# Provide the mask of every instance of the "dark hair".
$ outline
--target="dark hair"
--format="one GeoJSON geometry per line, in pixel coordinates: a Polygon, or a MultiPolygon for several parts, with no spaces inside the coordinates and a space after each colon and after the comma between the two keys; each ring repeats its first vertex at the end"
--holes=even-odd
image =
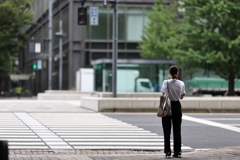
{"type": "Polygon", "coordinates": [[[173,79],[178,79],[178,74],[179,70],[177,66],[171,66],[169,69],[169,73],[170,73],[173,79]]]}

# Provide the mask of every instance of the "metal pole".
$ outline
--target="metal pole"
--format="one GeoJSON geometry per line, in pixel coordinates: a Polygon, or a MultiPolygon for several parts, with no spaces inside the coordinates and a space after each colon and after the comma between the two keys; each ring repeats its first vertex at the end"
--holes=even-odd
{"type": "Polygon", "coordinates": [[[49,35],[49,56],[48,71],[48,89],[51,90],[52,90],[52,0],[49,0],[49,33],[48,31],[49,35]]]}
{"type": "Polygon", "coordinates": [[[112,62],[112,89],[113,95],[111,96],[116,97],[117,97],[117,85],[116,87],[117,81],[117,63],[118,55],[117,51],[118,47],[118,12],[117,14],[118,9],[117,0],[114,1],[116,2],[113,2],[114,9],[113,14],[113,43],[112,41],[113,45],[112,62]]]}
{"type": "Polygon", "coordinates": [[[63,66],[62,57],[62,50],[63,46],[62,45],[63,37],[62,22],[62,20],[60,20],[59,23],[59,31],[61,36],[62,34],[62,36],[59,37],[59,90],[62,90],[62,64],[63,66]]]}

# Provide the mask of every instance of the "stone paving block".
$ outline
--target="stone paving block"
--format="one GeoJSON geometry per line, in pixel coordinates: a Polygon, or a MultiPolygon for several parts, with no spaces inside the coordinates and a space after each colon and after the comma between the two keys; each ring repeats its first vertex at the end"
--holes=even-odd
{"type": "MultiPolygon", "coordinates": [[[[76,150],[75,154],[71,153],[54,153],[49,150],[30,151],[28,152],[32,154],[25,155],[26,152],[22,152],[18,150],[19,151],[13,152],[11,150],[9,158],[11,160],[155,160],[164,159],[164,153],[161,151],[145,151],[123,150],[83,150],[85,151],[80,150],[76,150]],[[83,152],[87,153],[85,154],[87,155],[80,154],[83,152]],[[23,153],[25,154],[20,154],[23,153]]],[[[227,160],[239,160],[240,154],[240,146],[235,146],[237,147],[231,147],[215,149],[205,151],[185,152],[184,151],[183,156],[182,160],[220,160],[218,159],[227,160]]]]}

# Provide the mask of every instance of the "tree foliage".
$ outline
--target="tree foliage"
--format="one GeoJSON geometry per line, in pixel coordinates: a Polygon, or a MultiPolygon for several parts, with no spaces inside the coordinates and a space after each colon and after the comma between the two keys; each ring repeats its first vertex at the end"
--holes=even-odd
{"type": "Polygon", "coordinates": [[[150,22],[144,27],[142,39],[143,41],[139,46],[139,47],[142,51],[142,55],[143,57],[154,58],[172,58],[172,50],[175,48],[174,43],[170,43],[172,36],[173,38],[176,34],[176,26],[175,21],[177,17],[175,6],[174,4],[168,5],[166,5],[165,0],[156,0],[155,5],[153,8],[153,12],[148,15],[150,22]]]}
{"type": "MultiPolygon", "coordinates": [[[[153,52],[156,54],[164,55],[164,59],[170,57],[181,63],[185,70],[196,68],[202,68],[213,71],[220,76],[228,80],[229,80],[229,91],[230,95],[234,95],[234,78],[240,78],[240,65],[239,67],[240,58],[240,1],[232,0],[182,0],[183,4],[180,6],[185,9],[184,20],[182,21],[178,20],[175,26],[171,28],[174,34],[170,35],[165,40],[167,48],[169,45],[169,56],[162,54],[162,48],[160,47],[154,50],[149,47],[141,48],[143,51],[148,50],[144,56],[152,57],[153,53],[148,52],[153,52]]],[[[149,35],[153,35],[155,31],[150,29],[151,25],[150,24],[147,30],[149,35]]],[[[166,30],[162,30],[162,26],[159,26],[156,30],[164,33],[166,30]]],[[[160,15],[162,11],[153,10],[160,15]]],[[[173,19],[165,16],[169,20],[173,19]]],[[[156,7],[160,3],[156,3],[156,7]]],[[[147,43],[149,43],[149,39],[147,39],[147,43]]],[[[154,35],[159,37],[159,35],[154,35]]]]}
{"type": "Polygon", "coordinates": [[[17,53],[22,45],[23,41],[26,40],[26,35],[22,32],[22,28],[27,25],[32,24],[32,20],[33,14],[29,12],[27,12],[27,8],[28,8],[32,1],[30,0],[0,0],[0,74],[2,73],[6,73],[8,70],[8,65],[11,55],[12,54],[17,53]]]}

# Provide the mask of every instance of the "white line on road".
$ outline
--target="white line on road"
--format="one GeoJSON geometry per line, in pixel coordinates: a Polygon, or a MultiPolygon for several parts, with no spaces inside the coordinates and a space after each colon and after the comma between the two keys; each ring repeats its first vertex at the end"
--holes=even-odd
{"type": "Polygon", "coordinates": [[[49,147],[47,146],[10,146],[8,147],[10,150],[19,149],[49,149],[49,147]]]}
{"type": "Polygon", "coordinates": [[[154,139],[159,138],[164,138],[161,136],[156,135],[148,136],[138,136],[140,135],[131,136],[125,135],[127,136],[118,136],[104,135],[98,136],[100,135],[96,136],[92,135],[94,136],[80,136],[82,135],[76,136],[66,135],[64,136],[60,136],[63,138],[132,138],[130,139],[137,138],[150,138],[154,139]]]}
{"type": "Polygon", "coordinates": [[[182,118],[185,120],[191,121],[204,124],[207,125],[208,125],[221,128],[229,130],[236,132],[239,132],[240,134],[240,129],[239,127],[235,127],[230,125],[220,123],[214,122],[208,120],[196,118],[184,115],[183,116],[182,118]]]}
{"type": "Polygon", "coordinates": [[[200,148],[196,149],[193,150],[197,151],[204,151],[212,149],[210,148],[200,148]]]}
{"type": "MultiPolygon", "coordinates": [[[[158,147],[153,147],[141,146],[143,147],[135,146],[74,146],[75,149],[129,149],[144,150],[163,150],[164,148],[164,146],[158,147]]],[[[181,147],[182,149],[186,151],[188,150],[192,151],[192,148],[188,147],[183,147],[185,146],[181,147]]]]}
{"type": "Polygon", "coordinates": [[[76,131],[74,130],[70,131],[72,130],[68,131],[70,130],[66,131],[56,131],[52,130],[57,133],[152,133],[149,131],[144,130],[142,131],[76,131]]]}
{"type": "Polygon", "coordinates": [[[228,121],[232,120],[236,121],[240,120],[240,118],[204,118],[202,119],[209,120],[220,120],[221,122],[221,120],[225,121],[226,119],[226,121],[230,120],[228,121]]]}
{"type": "Polygon", "coordinates": [[[87,142],[85,141],[90,142],[95,142],[102,141],[107,142],[105,141],[115,142],[120,141],[135,142],[141,142],[145,141],[152,142],[162,142],[165,140],[163,139],[65,139],[65,141],[70,142],[77,142],[81,141],[82,142],[87,142]]]}
{"type": "MultiPolygon", "coordinates": [[[[137,134],[135,133],[58,133],[58,135],[135,135],[137,134]]],[[[158,135],[155,133],[138,133],[137,135],[146,135],[147,137],[147,135],[151,136],[158,135]]],[[[45,134],[44,132],[43,134],[45,134]]]]}
{"type": "Polygon", "coordinates": [[[143,146],[160,146],[165,144],[163,143],[157,142],[159,143],[152,142],[148,143],[144,142],[135,143],[137,142],[69,142],[70,145],[77,146],[82,146],[86,145],[93,146],[97,145],[102,146],[107,146],[111,145],[110,146],[114,145],[118,146],[122,145],[120,146],[128,146],[132,145],[143,146]]]}
{"type": "Polygon", "coordinates": [[[53,145],[48,141],[47,141],[44,139],[42,139],[49,147],[50,148],[54,150],[61,149],[65,149],[72,150],[74,149],[70,146],[54,133],[49,130],[49,129],[44,126],[39,122],[35,119],[26,113],[14,113],[16,116],[17,117],[24,123],[31,128],[31,126],[35,126],[33,124],[40,126],[45,129],[45,130],[49,132],[48,133],[44,133],[41,131],[34,129],[32,129],[34,133],[35,132],[41,139],[43,137],[41,136],[48,134],[46,135],[55,136],[59,141],[60,142],[61,142],[65,144],[64,146],[57,146],[53,145]]]}
{"type": "Polygon", "coordinates": [[[43,140],[40,139],[12,139],[6,138],[8,139],[4,138],[0,138],[0,140],[6,140],[12,142],[10,141],[17,142],[38,142],[43,140]]]}

